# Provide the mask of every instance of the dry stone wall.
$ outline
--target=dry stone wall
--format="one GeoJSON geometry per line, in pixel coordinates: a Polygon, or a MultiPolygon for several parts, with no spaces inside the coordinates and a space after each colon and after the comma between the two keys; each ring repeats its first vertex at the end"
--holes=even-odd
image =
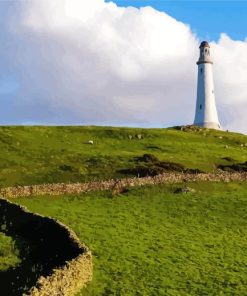
{"type": "Polygon", "coordinates": [[[223,182],[238,181],[247,181],[247,172],[218,172],[214,173],[200,173],[196,174],[188,173],[166,173],[159,175],[155,176],[151,176],[140,178],[128,178],[116,180],[100,181],[96,182],[84,183],[68,183],[36,185],[28,186],[20,186],[5,188],[0,188],[0,195],[1,195],[7,198],[30,197],[36,196],[51,195],[76,194],[89,191],[108,190],[113,190],[129,187],[170,183],[192,182],[203,181],[223,182]]]}
{"type": "MultiPolygon", "coordinates": [[[[7,272],[7,277],[0,273],[1,279],[1,295],[14,296],[22,295],[35,296],[72,296],[82,288],[86,283],[92,279],[92,257],[91,253],[85,245],[81,244],[75,234],[67,227],[54,219],[43,217],[37,214],[32,213],[23,207],[14,204],[4,199],[0,199],[0,225],[6,234],[15,237],[18,243],[22,238],[26,243],[24,250],[21,255],[22,259],[21,266],[7,272]]],[[[28,197],[49,195],[76,194],[87,191],[110,190],[117,193],[128,187],[160,184],[165,183],[175,183],[205,181],[222,182],[227,182],[236,181],[240,182],[247,181],[247,172],[218,172],[214,173],[201,173],[197,174],[181,173],[167,173],[153,177],[131,178],[86,183],[66,184],[50,184],[27,186],[20,186],[0,189],[0,195],[9,198],[28,197]]]]}
{"type": "Polygon", "coordinates": [[[21,247],[22,264],[9,272],[14,281],[9,286],[7,281],[1,283],[1,295],[9,295],[48,296],[72,296],[87,284],[92,278],[92,273],[93,269],[91,252],[85,245],[80,242],[73,231],[55,219],[41,216],[30,212],[25,208],[12,203],[4,199],[0,199],[0,223],[2,230],[8,235],[14,237],[21,247]]]}

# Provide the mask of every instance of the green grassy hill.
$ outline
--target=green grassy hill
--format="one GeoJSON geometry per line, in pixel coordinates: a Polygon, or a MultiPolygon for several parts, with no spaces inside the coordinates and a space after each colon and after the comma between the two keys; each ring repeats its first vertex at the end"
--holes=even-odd
{"type": "MultiPolygon", "coordinates": [[[[104,295],[247,295],[247,258],[246,254],[247,246],[246,224],[247,188],[245,183],[229,183],[198,182],[188,185],[195,190],[185,194],[179,190],[186,184],[174,184],[127,189],[124,193],[114,196],[109,192],[91,192],[78,195],[16,199],[16,202],[27,206],[32,211],[57,218],[73,229],[80,238],[93,251],[94,269],[93,282],[78,294],[82,296],[104,295]]],[[[80,182],[129,176],[161,173],[165,171],[188,171],[194,169],[207,172],[217,169],[247,170],[247,136],[239,134],[190,127],[162,129],[147,129],[96,127],[0,127],[0,186],[5,186],[65,182],[80,182]],[[94,141],[94,145],[85,144],[90,140],[94,141]]],[[[16,264],[21,260],[12,240],[2,235],[0,239],[0,271],[16,264]]]]}
{"type": "Polygon", "coordinates": [[[135,175],[138,175],[138,169],[148,167],[148,173],[144,170],[144,174],[148,174],[151,165],[151,172],[157,172],[157,166],[137,159],[146,154],[151,154],[157,157],[157,161],[181,164],[186,168],[208,171],[215,169],[215,165],[223,164],[244,163],[247,159],[247,136],[235,133],[231,133],[195,128],[185,128],[182,132],[180,128],[156,129],[148,129],[101,127],[0,127],[0,186],[36,184],[59,182],[72,182],[105,179],[135,175]],[[90,140],[94,140],[94,145],[84,144],[90,140]]]}
{"type": "Polygon", "coordinates": [[[93,282],[77,296],[127,295],[131,296],[138,295],[173,296],[230,295],[247,295],[247,222],[246,218],[247,196],[247,185],[234,183],[194,183],[189,185],[196,192],[173,194],[178,185],[149,186],[131,189],[127,192],[112,198],[110,192],[94,192],[77,195],[54,197],[40,197],[21,199],[15,201],[26,206],[32,211],[57,218],[73,229],[81,239],[93,251],[94,271],[93,282]]]}

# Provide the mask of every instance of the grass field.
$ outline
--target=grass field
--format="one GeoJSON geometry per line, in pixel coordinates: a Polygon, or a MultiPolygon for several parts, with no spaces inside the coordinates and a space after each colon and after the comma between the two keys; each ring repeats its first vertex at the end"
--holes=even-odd
{"type": "Polygon", "coordinates": [[[15,244],[14,240],[10,237],[6,236],[4,233],[0,232],[0,272],[6,271],[8,269],[17,265],[21,262],[21,259],[19,257],[19,252],[15,244]]]}
{"type": "Polygon", "coordinates": [[[247,161],[247,136],[239,134],[202,129],[182,131],[175,129],[144,129],[101,127],[20,127],[0,127],[0,186],[6,186],[66,182],[72,182],[105,179],[126,176],[120,171],[136,167],[136,157],[140,157],[146,153],[150,153],[162,161],[178,163],[190,168],[197,168],[203,171],[211,171],[215,168],[215,164],[224,164],[241,163],[247,161]],[[94,145],[84,144],[90,140],[94,140],[94,145]]]}
{"type": "MultiPolygon", "coordinates": [[[[197,191],[186,194],[173,192],[180,185],[173,185],[133,188],[123,194],[112,197],[111,192],[97,192],[78,195],[21,199],[15,201],[26,206],[32,211],[57,218],[73,229],[84,243],[93,251],[94,267],[94,280],[79,296],[122,295],[247,295],[247,184],[236,184],[195,183],[190,185],[197,191]]],[[[96,127],[0,127],[0,186],[6,186],[69,182],[80,182],[130,176],[141,167],[156,169],[155,166],[167,163],[175,163],[190,169],[198,169],[205,172],[212,171],[219,165],[235,165],[238,170],[239,164],[247,162],[247,136],[239,134],[195,128],[177,129],[147,129],[96,127]],[[147,153],[151,155],[147,161],[142,160],[142,156],[147,153]],[[84,144],[93,139],[94,145],[84,144]]],[[[0,272],[19,263],[21,259],[12,239],[0,233],[0,272]]],[[[247,163],[242,166],[247,171],[247,163]]]]}
{"type": "Polygon", "coordinates": [[[178,185],[132,188],[126,193],[112,198],[109,192],[97,192],[71,196],[47,197],[28,199],[18,199],[17,202],[28,207],[32,211],[57,218],[73,229],[82,241],[86,243],[93,252],[94,264],[94,280],[79,296],[106,295],[208,295],[247,295],[247,216],[246,212],[247,202],[247,184],[230,183],[226,184],[204,183],[195,183],[190,185],[197,191],[193,193],[173,194],[178,185]]]}

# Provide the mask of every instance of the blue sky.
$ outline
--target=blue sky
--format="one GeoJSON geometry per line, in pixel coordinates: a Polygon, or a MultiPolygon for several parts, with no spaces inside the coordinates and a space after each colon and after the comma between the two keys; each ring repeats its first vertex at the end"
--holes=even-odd
{"type": "Polygon", "coordinates": [[[234,130],[247,132],[247,119],[245,115],[247,106],[247,43],[245,39],[247,35],[247,1],[155,1],[113,0],[118,6],[110,5],[102,0],[38,0],[0,1],[0,124],[68,124],[154,126],[160,127],[193,123],[195,109],[198,49],[200,40],[214,41],[211,45],[214,60],[215,90],[220,120],[223,127],[234,130]],[[151,7],[142,10],[123,8],[119,6],[151,7]]]}
{"type": "Polygon", "coordinates": [[[204,39],[217,41],[221,33],[227,33],[232,39],[243,40],[247,37],[247,1],[222,1],[213,0],[205,1],[201,0],[193,1],[182,0],[178,1],[174,0],[157,0],[153,1],[145,0],[114,0],[111,2],[114,2],[120,6],[134,6],[136,7],[151,6],[160,11],[163,11],[167,13],[178,20],[190,25],[193,32],[195,32],[200,39],[204,39]]]}

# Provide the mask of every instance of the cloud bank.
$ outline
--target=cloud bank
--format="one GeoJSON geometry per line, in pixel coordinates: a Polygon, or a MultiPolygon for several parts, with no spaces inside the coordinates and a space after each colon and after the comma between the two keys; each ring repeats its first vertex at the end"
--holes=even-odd
{"type": "MultiPolygon", "coordinates": [[[[18,84],[12,92],[0,92],[1,111],[2,123],[77,124],[132,125],[141,126],[165,126],[193,123],[196,94],[196,83],[198,50],[199,42],[188,25],[182,23],[168,15],[149,7],[138,9],[132,7],[122,8],[113,3],[106,3],[102,0],[33,0],[15,3],[8,7],[7,21],[0,37],[9,40],[0,49],[0,59],[5,65],[0,72],[0,81],[5,81],[7,74],[11,83],[18,84]]],[[[217,43],[212,43],[212,55],[214,60],[215,88],[219,117],[224,127],[235,130],[247,132],[244,110],[247,106],[247,76],[245,72],[247,64],[247,42],[231,40],[226,34],[223,34],[217,43]]]]}

